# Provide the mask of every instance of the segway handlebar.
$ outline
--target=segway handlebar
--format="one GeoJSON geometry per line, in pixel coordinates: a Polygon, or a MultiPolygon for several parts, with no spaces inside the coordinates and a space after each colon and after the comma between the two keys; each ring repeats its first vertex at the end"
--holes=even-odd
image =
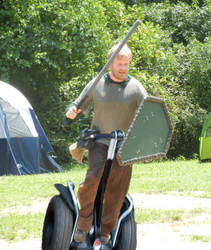
{"type": "Polygon", "coordinates": [[[106,138],[110,139],[114,139],[117,138],[117,140],[121,140],[123,139],[125,135],[123,131],[118,130],[114,130],[116,131],[112,131],[111,133],[107,133],[97,134],[99,133],[92,134],[84,138],[87,139],[94,139],[96,140],[106,138]]]}

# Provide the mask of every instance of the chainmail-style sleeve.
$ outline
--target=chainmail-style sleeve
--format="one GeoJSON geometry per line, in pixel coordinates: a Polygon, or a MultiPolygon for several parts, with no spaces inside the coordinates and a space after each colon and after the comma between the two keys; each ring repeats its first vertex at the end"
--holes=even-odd
{"type": "Polygon", "coordinates": [[[93,90],[92,86],[93,80],[89,82],[85,87],[79,96],[73,103],[74,104],[81,109],[84,114],[88,114],[90,110],[92,101],[93,99],[93,90]]]}
{"type": "Polygon", "coordinates": [[[141,83],[137,80],[136,79],[137,93],[136,97],[137,103],[137,108],[142,101],[144,99],[148,96],[147,92],[141,83]]]}

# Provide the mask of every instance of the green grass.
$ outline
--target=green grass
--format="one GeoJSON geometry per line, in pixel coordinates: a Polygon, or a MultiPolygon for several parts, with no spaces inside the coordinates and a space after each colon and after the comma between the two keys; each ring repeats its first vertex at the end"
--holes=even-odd
{"type": "Polygon", "coordinates": [[[29,214],[21,215],[15,215],[5,216],[0,218],[1,221],[0,226],[0,239],[3,239],[13,241],[23,240],[30,237],[35,238],[40,238],[42,233],[43,222],[44,218],[44,214],[40,213],[34,214],[27,213],[29,214]]]}
{"type": "Polygon", "coordinates": [[[194,195],[194,192],[200,191],[200,195],[207,198],[211,198],[211,163],[200,163],[196,160],[192,160],[188,161],[176,161],[156,162],[144,164],[135,165],[133,168],[133,175],[131,184],[130,188],[130,192],[153,193],[166,193],[174,191],[179,192],[182,194],[194,195]]]}
{"type": "Polygon", "coordinates": [[[206,210],[198,209],[185,210],[179,209],[168,210],[154,209],[146,209],[136,208],[135,211],[135,219],[138,224],[147,223],[167,223],[179,221],[181,222],[187,219],[200,214],[203,212],[206,212],[206,210]]]}
{"type": "Polygon", "coordinates": [[[194,241],[209,242],[211,238],[211,237],[204,235],[189,235],[189,239],[190,241],[194,241]]]}
{"type": "MultiPolygon", "coordinates": [[[[133,174],[130,189],[130,193],[161,193],[178,192],[182,195],[198,195],[211,198],[211,163],[205,163],[201,164],[195,159],[190,161],[173,161],[146,163],[133,166],[133,174]]],[[[87,169],[85,164],[76,165],[76,166],[70,170],[62,173],[36,175],[16,176],[0,176],[0,210],[4,210],[8,208],[31,204],[37,200],[49,199],[59,192],[53,187],[55,183],[62,183],[66,185],[68,180],[74,181],[77,190],[79,185],[83,180],[87,169]]],[[[41,237],[44,214],[37,213],[20,215],[0,213],[0,238],[8,240],[17,240],[32,237],[41,237]]],[[[183,220],[184,216],[187,216],[187,211],[179,210],[171,210],[167,211],[148,209],[135,209],[137,223],[150,223],[178,221],[183,220]]]]}
{"type": "Polygon", "coordinates": [[[183,217],[184,211],[182,210],[164,210],[146,209],[141,209],[137,208],[139,209],[135,209],[135,217],[136,223],[140,224],[143,223],[163,223],[182,220],[182,215],[183,217]]]}
{"type": "MultiPolygon", "coordinates": [[[[194,195],[195,191],[200,191],[200,195],[207,198],[211,198],[211,163],[205,163],[201,164],[196,160],[192,160],[190,161],[171,161],[150,163],[135,165],[133,167],[133,174],[130,187],[130,193],[167,193],[172,191],[176,191],[182,194],[189,194],[194,195]]],[[[74,182],[76,186],[76,192],[79,185],[83,180],[87,169],[85,164],[75,166],[69,171],[61,173],[36,175],[14,176],[0,176],[0,209],[20,205],[20,204],[27,205],[31,204],[35,199],[39,199],[51,197],[57,192],[54,187],[54,183],[61,183],[66,184],[69,179],[74,182]]]]}
{"type": "Polygon", "coordinates": [[[0,209],[7,207],[11,207],[19,205],[30,205],[35,199],[39,199],[46,198],[53,196],[57,192],[53,185],[56,183],[61,183],[65,185],[69,179],[76,184],[76,191],[79,184],[83,179],[85,174],[86,168],[80,165],[75,167],[70,171],[61,173],[56,173],[36,175],[9,176],[4,176],[0,177],[0,194],[1,192],[0,201],[0,209]]]}

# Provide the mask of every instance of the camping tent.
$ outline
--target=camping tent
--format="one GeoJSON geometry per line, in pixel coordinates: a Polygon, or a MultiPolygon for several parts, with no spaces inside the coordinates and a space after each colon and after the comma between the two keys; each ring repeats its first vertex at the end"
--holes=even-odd
{"type": "Polygon", "coordinates": [[[60,172],[61,168],[52,157],[50,154],[53,150],[43,129],[39,122],[35,113],[31,105],[22,93],[12,86],[4,82],[0,81],[0,175],[16,175],[27,174],[44,173],[53,171],[60,172]]]}
{"type": "Polygon", "coordinates": [[[199,147],[200,159],[202,160],[211,159],[211,114],[205,121],[203,125],[200,140],[200,149],[199,147]]]}

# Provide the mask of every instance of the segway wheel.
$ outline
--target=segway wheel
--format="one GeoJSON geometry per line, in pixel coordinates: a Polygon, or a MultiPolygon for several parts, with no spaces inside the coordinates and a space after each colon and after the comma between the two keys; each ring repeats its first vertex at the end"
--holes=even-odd
{"type": "Polygon", "coordinates": [[[116,250],[135,250],[137,245],[137,228],[134,216],[134,212],[132,212],[131,216],[121,223],[121,226],[118,238],[118,243],[115,249],[116,250]]]}
{"type": "Polygon", "coordinates": [[[61,196],[60,195],[56,195],[50,200],[46,213],[44,221],[42,237],[42,250],[69,250],[70,245],[70,241],[73,228],[73,215],[71,211],[63,200],[61,196]]]}

